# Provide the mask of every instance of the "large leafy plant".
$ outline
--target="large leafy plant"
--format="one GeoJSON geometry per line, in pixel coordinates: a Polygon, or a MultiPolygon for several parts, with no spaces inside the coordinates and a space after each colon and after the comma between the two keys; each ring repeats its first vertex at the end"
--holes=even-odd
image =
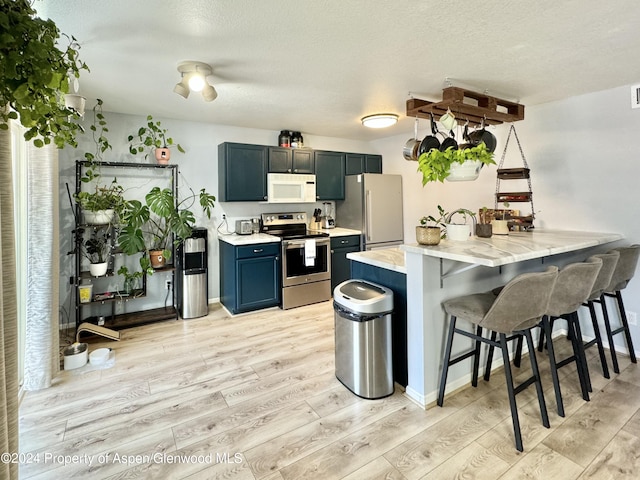
{"type": "Polygon", "coordinates": [[[76,135],[82,129],[76,121],[79,117],[77,113],[65,106],[63,95],[69,92],[69,76],[79,78],[81,70],[88,70],[87,65],[80,60],[78,54],[79,46],[75,38],[62,34],[53,21],[39,18],[28,0],[0,0],[0,94],[0,129],[7,129],[10,119],[18,120],[26,129],[24,136],[27,141],[33,140],[33,144],[38,147],[53,143],[60,149],[66,144],[77,146],[76,135]],[[62,36],[66,41],[66,46],[59,45],[62,36]]]}
{"type": "Polygon", "coordinates": [[[437,149],[433,149],[420,155],[418,161],[418,169],[423,175],[422,185],[434,181],[438,181],[442,182],[449,176],[452,163],[463,163],[468,160],[475,161],[479,161],[485,164],[495,164],[493,157],[493,153],[488,151],[483,141],[476,146],[470,148],[454,149],[450,147],[443,151],[437,149]]]}

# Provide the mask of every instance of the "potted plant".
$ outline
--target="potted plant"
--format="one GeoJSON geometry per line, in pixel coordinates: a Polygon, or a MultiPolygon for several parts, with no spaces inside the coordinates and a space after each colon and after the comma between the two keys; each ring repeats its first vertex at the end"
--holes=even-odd
{"type": "Polygon", "coordinates": [[[423,185],[433,181],[438,181],[442,182],[446,179],[450,181],[457,181],[474,180],[478,177],[481,167],[486,164],[495,164],[493,157],[493,153],[487,150],[486,145],[482,142],[476,146],[458,149],[454,149],[450,147],[443,151],[434,148],[420,155],[418,161],[418,169],[423,175],[423,185]],[[457,170],[456,175],[452,175],[452,170],[457,170]]]}
{"type": "Polygon", "coordinates": [[[150,265],[149,259],[146,257],[140,257],[140,263],[142,270],[133,272],[129,272],[128,267],[123,265],[118,269],[117,273],[124,276],[125,280],[124,279],[123,291],[128,295],[132,295],[135,290],[139,289],[138,280],[144,277],[145,274],[152,274],[153,270],[150,265]]]}
{"type": "Polygon", "coordinates": [[[420,225],[416,226],[416,238],[418,243],[424,245],[438,245],[443,235],[442,229],[445,211],[439,204],[437,207],[439,216],[437,219],[433,216],[423,216],[420,220],[420,225]]]}
{"type": "Polygon", "coordinates": [[[174,237],[174,245],[178,245],[186,238],[190,236],[195,217],[190,208],[194,205],[197,198],[204,213],[210,218],[211,210],[214,206],[215,196],[209,194],[202,188],[197,196],[189,187],[191,194],[178,202],[169,188],[154,187],[145,197],[145,204],[137,200],[128,201],[124,210],[122,220],[123,225],[118,238],[118,244],[125,253],[132,254],[142,251],[148,251],[152,267],[161,268],[171,256],[170,239],[174,237]]]}
{"type": "MultiPolygon", "coordinates": [[[[174,140],[168,136],[166,128],[162,128],[160,121],[154,122],[152,116],[148,114],[146,126],[140,127],[136,134],[127,136],[130,143],[129,148],[130,153],[134,155],[141,153],[148,149],[150,151],[153,150],[157,161],[161,164],[167,164],[170,158],[170,147],[175,146],[180,153],[186,153],[181,145],[177,143],[174,146],[174,140]]],[[[149,152],[145,153],[145,159],[149,157],[149,152]]]]}
{"type": "Polygon", "coordinates": [[[66,107],[62,98],[69,90],[69,75],[78,78],[81,70],[89,70],[86,64],[81,61],[78,53],[79,45],[74,37],[70,38],[61,32],[52,20],[38,18],[30,0],[17,0],[2,3],[3,33],[0,43],[0,54],[3,66],[0,78],[0,129],[7,129],[10,120],[18,120],[25,128],[24,138],[28,141],[32,140],[36,148],[53,143],[60,149],[66,144],[76,147],[77,143],[75,137],[81,127],[76,121],[79,117],[78,112],[66,107]],[[63,44],[61,37],[67,37],[66,48],[63,44]]]}
{"type": "Polygon", "coordinates": [[[449,240],[458,241],[467,241],[475,229],[476,220],[475,213],[470,211],[471,210],[461,208],[446,214],[445,219],[446,235],[449,240]],[[461,215],[463,217],[464,223],[461,224],[457,223],[452,223],[452,217],[457,214],[461,215]],[[469,218],[473,221],[471,225],[467,223],[467,222],[469,218]]]}
{"type": "Polygon", "coordinates": [[[492,226],[487,206],[483,206],[480,210],[479,215],[479,221],[476,227],[475,233],[477,237],[484,238],[490,238],[492,235],[492,226]]]}
{"type": "Polygon", "coordinates": [[[89,261],[89,270],[92,276],[100,276],[105,275],[108,269],[108,261],[111,250],[110,233],[110,228],[106,227],[97,227],[92,229],[90,236],[85,239],[85,229],[80,228],[76,230],[76,240],[80,249],[81,254],[89,261]]]}
{"type": "Polygon", "coordinates": [[[492,225],[493,233],[497,235],[508,235],[509,231],[508,218],[510,214],[509,206],[509,202],[503,202],[504,209],[502,211],[496,210],[494,216],[494,218],[491,223],[492,225]]]}

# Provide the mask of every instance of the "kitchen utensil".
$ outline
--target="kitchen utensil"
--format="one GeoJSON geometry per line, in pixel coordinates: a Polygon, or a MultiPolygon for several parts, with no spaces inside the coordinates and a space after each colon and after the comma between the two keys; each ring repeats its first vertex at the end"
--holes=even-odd
{"type": "Polygon", "coordinates": [[[453,131],[454,130],[451,130],[448,137],[443,140],[439,147],[440,151],[444,151],[448,149],[449,148],[453,148],[451,149],[456,150],[458,149],[458,145],[455,139],[455,135],[453,131]]]}
{"type": "Polygon", "coordinates": [[[487,131],[485,127],[484,119],[483,117],[480,129],[473,132],[469,134],[469,142],[475,145],[477,145],[484,141],[486,147],[489,152],[494,152],[497,145],[497,142],[495,137],[491,132],[487,131]]]}
{"type": "Polygon", "coordinates": [[[321,225],[323,229],[330,229],[335,227],[335,221],[332,215],[332,202],[323,202],[324,213],[321,217],[321,225]]]}
{"type": "Polygon", "coordinates": [[[420,144],[419,151],[419,155],[421,155],[428,152],[432,149],[438,149],[440,146],[440,142],[436,136],[435,136],[438,132],[435,121],[431,113],[430,120],[431,130],[432,134],[424,137],[420,144]]]}
{"type": "Polygon", "coordinates": [[[420,143],[422,143],[418,139],[418,117],[416,117],[415,122],[414,133],[414,137],[408,140],[405,144],[403,148],[403,155],[406,160],[411,161],[416,161],[418,158],[420,143]]]}
{"type": "Polygon", "coordinates": [[[442,115],[440,119],[440,123],[445,127],[445,129],[450,131],[454,130],[457,125],[457,122],[455,116],[450,110],[451,109],[447,108],[447,112],[443,115],[442,115]]]}

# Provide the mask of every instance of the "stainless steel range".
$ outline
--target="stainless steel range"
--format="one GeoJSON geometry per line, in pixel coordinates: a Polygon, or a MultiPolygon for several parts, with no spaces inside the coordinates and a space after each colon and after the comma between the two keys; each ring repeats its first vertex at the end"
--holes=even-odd
{"type": "Polygon", "coordinates": [[[307,231],[307,214],[303,212],[296,213],[262,214],[261,218],[262,222],[261,231],[281,238],[282,266],[282,308],[287,309],[331,299],[331,264],[330,241],[328,233],[314,232],[307,231]]]}

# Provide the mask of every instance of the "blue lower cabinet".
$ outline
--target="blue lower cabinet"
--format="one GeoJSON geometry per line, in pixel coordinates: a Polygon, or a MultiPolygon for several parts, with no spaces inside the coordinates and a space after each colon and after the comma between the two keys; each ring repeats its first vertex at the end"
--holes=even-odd
{"type": "Polygon", "coordinates": [[[350,261],[346,256],[348,253],[360,251],[360,235],[352,235],[348,236],[331,237],[331,293],[337,285],[350,278],[350,261]]]}
{"type": "Polygon", "coordinates": [[[280,305],[281,297],[280,272],[281,268],[280,243],[274,243],[234,246],[220,239],[220,291],[221,303],[232,313],[241,313],[280,305]]]}

